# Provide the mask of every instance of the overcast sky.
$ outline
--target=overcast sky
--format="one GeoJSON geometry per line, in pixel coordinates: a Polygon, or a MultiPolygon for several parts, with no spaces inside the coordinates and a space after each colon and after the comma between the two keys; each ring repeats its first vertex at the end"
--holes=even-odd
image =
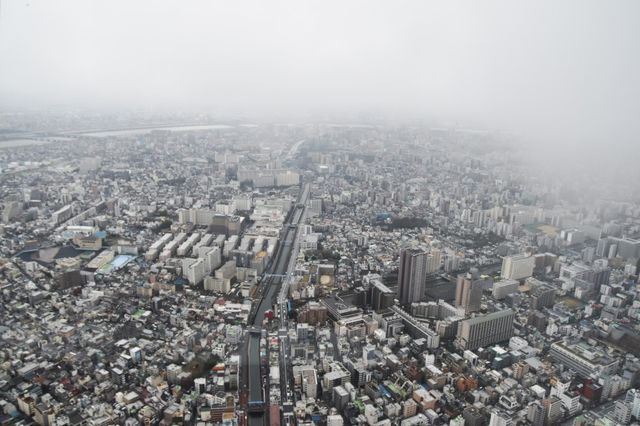
{"type": "Polygon", "coordinates": [[[60,105],[117,108],[155,108],[167,110],[212,110],[248,114],[378,113],[396,117],[431,117],[517,131],[536,140],[560,142],[569,150],[580,147],[628,150],[637,141],[640,125],[640,2],[636,1],[422,1],[185,1],[1,0],[0,31],[0,103],[3,107],[60,105]]]}

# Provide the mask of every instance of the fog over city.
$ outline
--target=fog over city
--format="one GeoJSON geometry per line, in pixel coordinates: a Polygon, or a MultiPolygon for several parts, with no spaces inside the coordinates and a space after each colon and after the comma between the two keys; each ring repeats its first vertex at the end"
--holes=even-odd
{"type": "Polygon", "coordinates": [[[0,425],[89,426],[640,426],[640,1],[620,1],[242,0],[0,0],[0,425]]]}
{"type": "Polygon", "coordinates": [[[285,119],[369,114],[394,119],[425,119],[467,126],[515,131],[530,143],[559,151],[561,157],[583,156],[625,161],[638,154],[640,79],[638,2],[556,1],[528,2],[494,1],[433,2],[329,1],[296,2],[124,1],[94,2],[78,1],[3,1],[0,28],[0,101],[4,107],[70,106],[91,108],[214,111],[226,116],[239,115],[285,119]]]}

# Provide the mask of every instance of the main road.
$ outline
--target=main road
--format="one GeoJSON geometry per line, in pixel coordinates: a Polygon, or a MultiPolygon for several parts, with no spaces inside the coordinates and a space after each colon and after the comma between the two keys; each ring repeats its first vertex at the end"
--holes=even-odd
{"type": "Polygon", "coordinates": [[[249,402],[258,405],[261,401],[262,409],[250,410],[249,419],[249,426],[265,426],[267,419],[266,413],[269,401],[265,400],[266,386],[261,376],[260,359],[260,334],[256,331],[261,330],[264,313],[272,308],[275,297],[282,282],[283,276],[286,274],[299,223],[302,218],[302,214],[309,195],[309,184],[304,184],[297,201],[284,224],[283,235],[271,265],[265,273],[261,282],[261,297],[257,308],[254,312],[253,327],[253,332],[248,333],[247,357],[248,361],[249,402]]]}

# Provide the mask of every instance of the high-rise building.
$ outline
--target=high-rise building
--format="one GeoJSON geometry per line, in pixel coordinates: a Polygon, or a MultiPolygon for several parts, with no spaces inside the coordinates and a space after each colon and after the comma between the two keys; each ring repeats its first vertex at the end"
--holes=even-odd
{"type": "Polygon", "coordinates": [[[23,203],[16,201],[10,201],[5,203],[3,212],[2,217],[3,222],[7,223],[17,217],[22,213],[23,209],[23,203]]]}
{"type": "Polygon", "coordinates": [[[527,320],[527,325],[532,326],[541,332],[545,330],[548,324],[548,320],[546,316],[541,312],[537,311],[533,311],[529,313],[527,320]]]}
{"type": "Polygon", "coordinates": [[[534,257],[524,254],[517,254],[519,255],[507,256],[503,258],[501,273],[502,278],[516,280],[518,280],[532,276],[534,267],[534,257]]]}
{"type": "Polygon", "coordinates": [[[194,285],[200,283],[204,279],[205,275],[205,263],[203,259],[198,259],[194,261],[193,259],[188,259],[191,263],[186,269],[186,274],[185,272],[186,277],[190,283],[194,285]]]}
{"type": "Polygon", "coordinates": [[[373,344],[368,344],[362,347],[362,359],[365,364],[369,362],[369,360],[373,359],[375,355],[376,348],[373,344]]]}
{"type": "Polygon", "coordinates": [[[419,302],[423,297],[425,292],[425,288],[427,265],[427,254],[421,250],[415,249],[404,249],[400,250],[398,281],[398,293],[400,304],[407,305],[413,302],[419,302]]]}
{"type": "Polygon", "coordinates": [[[383,310],[393,305],[395,297],[395,292],[390,289],[379,280],[375,279],[377,280],[372,280],[370,289],[371,295],[370,299],[372,308],[376,311],[383,310]]]}
{"type": "Polygon", "coordinates": [[[546,283],[531,279],[529,282],[531,289],[530,293],[531,297],[531,309],[539,310],[545,307],[549,307],[553,306],[555,299],[555,289],[546,283]]]}
{"type": "Polygon", "coordinates": [[[632,406],[630,403],[623,401],[617,401],[615,404],[614,414],[613,416],[616,421],[621,425],[627,425],[631,422],[632,412],[632,406]]]}
{"type": "Polygon", "coordinates": [[[442,259],[441,250],[433,249],[427,256],[427,262],[426,273],[429,274],[436,272],[440,269],[441,263],[441,257],[442,259]]]}
{"type": "Polygon", "coordinates": [[[533,401],[527,408],[527,420],[534,426],[543,426],[545,419],[545,411],[543,405],[538,401],[533,401]]]}
{"type": "Polygon", "coordinates": [[[461,257],[456,255],[450,255],[445,258],[444,263],[444,270],[446,273],[450,273],[455,271],[459,269],[461,264],[461,257]]]}
{"type": "Polygon", "coordinates": [[[130,349],[130,356],[133,363],[138,364],[142,362],[143,358],[143,356],[142,351],[140,347],[134,347],[130,349]]]}
{"type": "Polygon", "coordinates": [[[323,380],[323,389],[327,389],[327,391],[332,392],[334,387],[337,386],[343,385],[349,381],[350,383],[351,375],[342,363],[334,362],[329,365],[329,371],[324,375],[323,380]]]}
{"type": "Polygon", "coordinates": [[[551,396],[551,397],[543,400],[543,405],[545,412],[547,416],[547,424],[556,424],[560,420],[563,415],[563,406],[561,400],[555,396],[551,396]]]}
{"type": "Polygon", "coordinates": [[[625,402],[631,404],[631,412],[632,416],[639,420],[640,420],[640,389],[630,389],[625,396],[625,402]]]}
{"type": "Polygon", "coordinates": [[[402,414],[404,418],[408,418],[416,415],[418,406],[416,402],[412,399],[407,399],[403,404],[403,409],[402,414]]]}
{"type": "Polygon", "coordinates": [[[467,275],[458,275],[456,290],[456,306],[464,309],[466,313],[476,312],[480,310],[481,301],[484,284],[482,280],[474,279],[472,275],[468,273],[467,275]]]}
{"type": "Polygon", "coordinates": [[[206,378],[202,377],[199,377],[194,379],[194,389],[198,395],[200,395],[206,392],[206,378]]]}
{"type": "Polygon", "coordinates": [[[596,250],[596,255],[599,257],[606,257],[609,251],[610,242],[608,238],[601,238],[598,242],[596,250]]]}
{"type": "Polygon", "coordinates": [[[580,397],[580,394],[576,392],[564,392],[558,395],[560,399],[569,416],[575,416],[578,412],[582,410],[582,405],[579,401],[580,397]]]}
{"type": "Polygon", "coordinates": [[[209,274],[218,268],[219,268],[222,262],[221,252],[219,247],[201,247],[198,252],[198,257],[204,259],[205,269],[205,274],[209,274]]]}
{"type": "Polygon", "coordinates": [[[333,404],[340,412],[344,412],[344,410],[349,401],[350,396],[342,385],[333,387],[333,392],[332,396],[333,404]]]}
{"type": "Polygon", "coordinates": [[[640,240],[638,240],[627,238],[620,238],[608,237],[617,247],[617,251],[615,255],[622,258],[627,259],[635,259],[640,257],[640,240]]]}
{"type": "Polygon", "coordinates": [[[470,350],[507,340],[513,336],[513,322],[515,314],[512,310],[507,309],[486,315],[472,318],[460,322],[458,327],[457,340],[458,345],[463,349],[470,350]]]}

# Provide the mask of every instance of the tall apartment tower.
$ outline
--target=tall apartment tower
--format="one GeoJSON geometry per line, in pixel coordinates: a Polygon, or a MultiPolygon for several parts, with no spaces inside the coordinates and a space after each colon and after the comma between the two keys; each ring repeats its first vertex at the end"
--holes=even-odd
{"type": "Polygon", "coordinates": [[[436,272],[439,270],[441,263],[442,256],[441,251],[437,249],[433,249],[427,256],[427,268],[426,273],[429,274],[436,272]]]}
{"type": "Polygon", "coordinates": [[[427,270],[427,253],[417,249],[404,249],[400,250],[398,281],[398,297],[401,305],[406,305],[415,302],[421,301],[425,292],[425,286],[427,270]]]}
{"type": "Polygon", "coordinates": [[[480,310],[483,288],[483,281],[476,279],[469,273],[465,275],[459,275],[457,279],[455,306],[464,308],[465,313],[476,312],[480,310]]]}

